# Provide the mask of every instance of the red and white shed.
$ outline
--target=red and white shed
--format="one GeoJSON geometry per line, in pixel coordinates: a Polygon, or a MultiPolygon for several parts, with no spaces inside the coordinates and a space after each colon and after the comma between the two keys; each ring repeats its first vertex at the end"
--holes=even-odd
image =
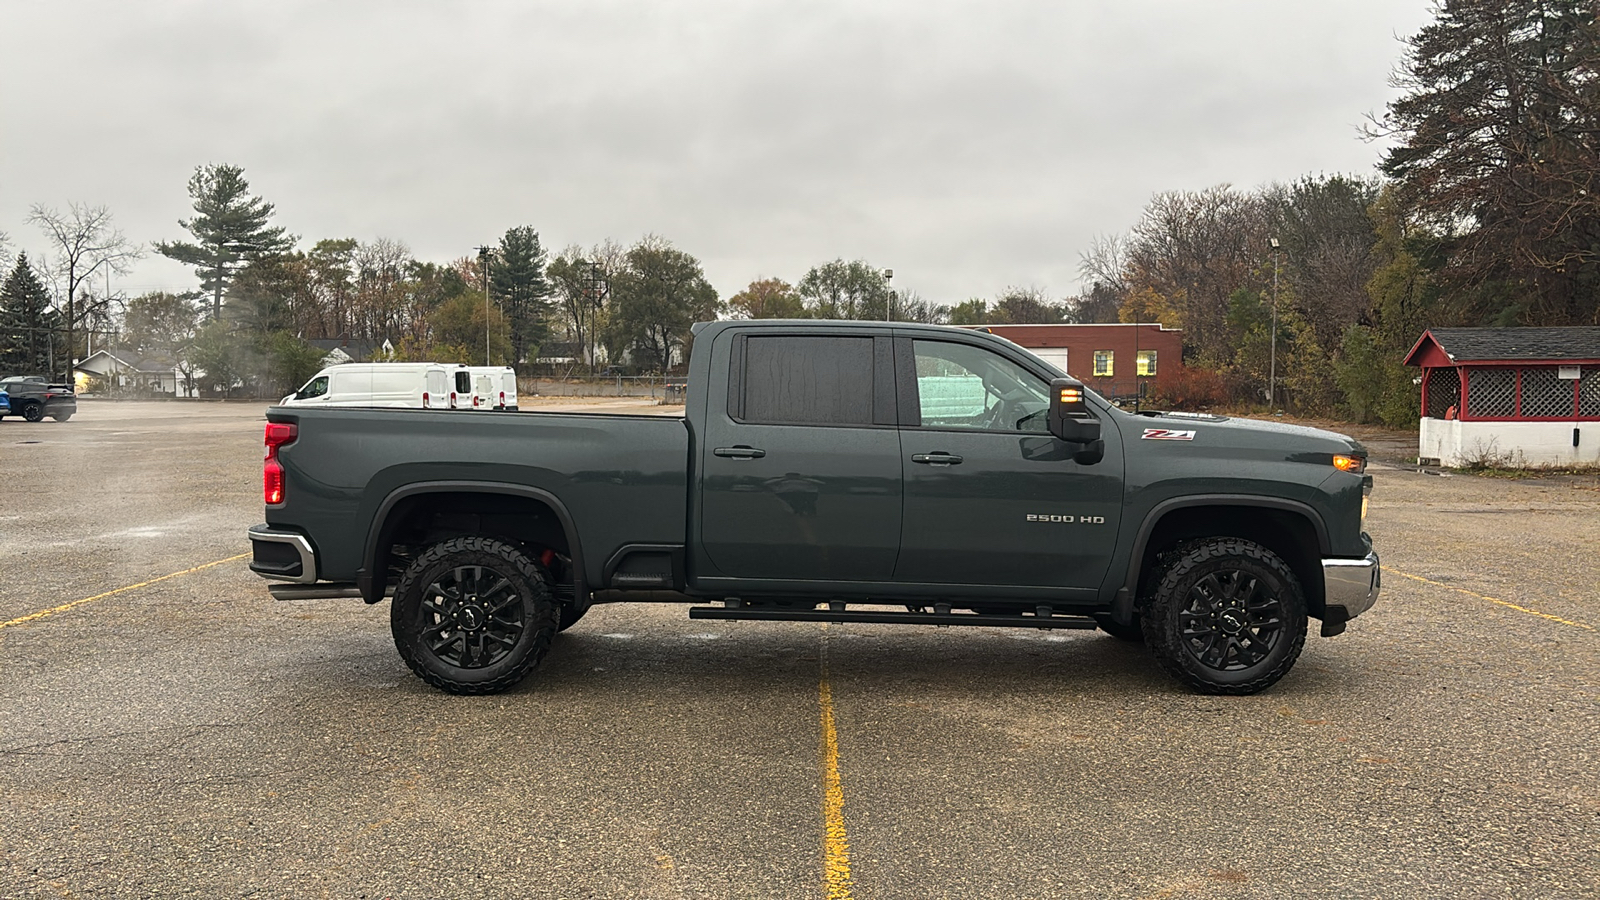
{"type": "Polygon", "coordinates": [[[1600,327],[1553,327],[1549,328],[1439,328],[1426,330],[1408,354],[1404,364],[1422,368],[1419,458],[1450,466],[1490,460],[1533,465],[1600,462],[1600,327]]]}

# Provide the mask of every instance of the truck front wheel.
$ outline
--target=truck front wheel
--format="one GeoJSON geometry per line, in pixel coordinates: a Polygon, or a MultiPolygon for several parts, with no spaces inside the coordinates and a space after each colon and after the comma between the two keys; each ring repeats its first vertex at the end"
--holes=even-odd
{"type": "Polygon", "coordinates": [[[515,545],[486,537],[459,537],[432,545],[415,557],[398,582],[391,608],[391,627],[398,652],[417,676],[439,689],[456,694],[486,694],[501,692],[519,683],[539,662],[549,648],[557,626],[557,609],[545,570],[515,545]]]}
{"type": "Polygon", "coordinates": [[[29,422],[38,422],[43,420],[44,416],[43,404],[35,402],[30,402],[22,405],[21,412],[24,419],[29,422]]]}
{"type": "Polygon", "coordinates": [[[1187,544],[1168,557],[1155,592],[1141,610],[1145,640],[1164,669],[1192,688],[1203,693],[1241,695],[1256,693],[1274,684],[1291,669],[1303,648],[1307,625],[1306,601],[1297,579],[1281,558],[1258,544],[1237,538],[1217,538],[1187,544]]]}

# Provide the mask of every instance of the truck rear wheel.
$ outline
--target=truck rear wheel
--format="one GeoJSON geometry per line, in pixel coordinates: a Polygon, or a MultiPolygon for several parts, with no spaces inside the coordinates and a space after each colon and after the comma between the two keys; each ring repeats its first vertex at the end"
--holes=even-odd
{"type": "Polygon", "coordinates": [[[1242,539],[1220,538],[1188,544],[1168,558],[1153,597],[1144,605],[1142,616],[1145,639],[1164,669],[1191,688],[1209,694],[1248,695],[1266,689],[1283,677],[1293,666],[1303,648],[1307,624],[1306,602],[1299,582],[1282,559],[1260,545],[1242,539]]]}
{"type": "Polygon", "coordinates": [[[456,694],[486,694],[501,692],[519,683],[539,663],[551,644],[557,625],[557,610],[545,570],[515,545],[485,537],[459,537],[430,546],[415,558],[399,579],[391,608],[391,627],[398,652],[417,676],[439,689],[456,694]]]}

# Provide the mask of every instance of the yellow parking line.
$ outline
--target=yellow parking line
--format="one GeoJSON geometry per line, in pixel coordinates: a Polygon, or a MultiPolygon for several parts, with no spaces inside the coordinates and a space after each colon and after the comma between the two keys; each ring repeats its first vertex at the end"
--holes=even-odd
{"type": "Polygon", "coordinates": [[[1505,607],[1562,624],[1594,632],[1600,630],[1592,625],[1573,621],[1531,609],[1479,593],[1394,569],[1389,566],[1381,566],[1384,571],[1423,583],[1463,593],[1505,607]]]}
{"type": "Polygon", "coordinates": [[[0,630],[71,610],[79,606],[100,600],[118,594],[146,587],[162,581],[187,575],[230,562],[245,558],[251,554],[246,553],[208,563],[181,571],[168,574],[135,584],[126,586],[89,597],[76,600],[51,608],[38,611],[0,623],[0,630]]]}
{"type": "Polygon", "coordinates": [[[827,656],[827,624],[824,622],[820,653],[821,672],[819,690],[821,725],[821,751],[824,787],[823,809],[824,827],[824,883],[828,900],[851,900],[853,884],[851,878],[848,839],[843,816],[844,799],[838,765],[838,750],[827,656]]]}

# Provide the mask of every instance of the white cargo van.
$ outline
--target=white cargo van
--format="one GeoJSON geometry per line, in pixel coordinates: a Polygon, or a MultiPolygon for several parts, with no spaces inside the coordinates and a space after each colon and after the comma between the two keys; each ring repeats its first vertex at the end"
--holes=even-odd
{"type": "Polygon", "coordinates": [[[466,366],[432,363],[347,363],[327,368],[320,372],[295,393],[283,398],[280,405],[291,406],[379,407],[386,408],[452,408],[469,405],[471,387],[466,366]]]}
{"type": "Polygon", "coordinates": [[[517,410],[517,383],[514,369],[508,366],[470,366],[468,370],[471,388],[470,408],[483,410],[517,410]]]}

